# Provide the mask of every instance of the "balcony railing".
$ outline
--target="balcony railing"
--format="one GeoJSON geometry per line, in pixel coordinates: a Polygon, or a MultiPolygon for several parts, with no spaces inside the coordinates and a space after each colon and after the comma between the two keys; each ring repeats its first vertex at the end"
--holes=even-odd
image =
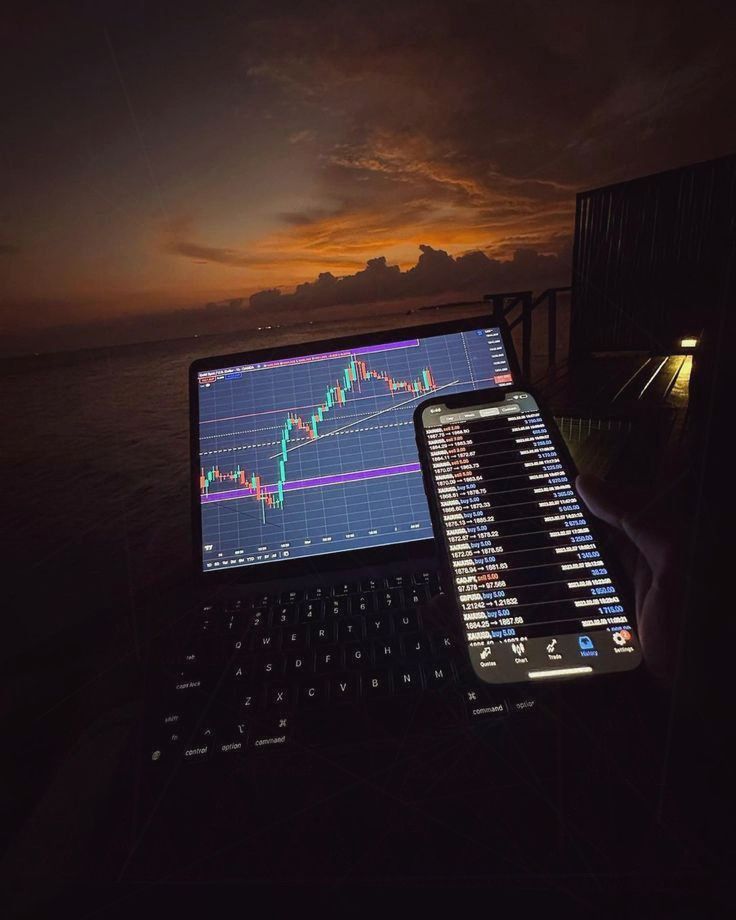
{"type": "Polygon", "coordinates": [[[547,363],[550,368],[557,362],[557,336],[558,294],[571,292],[571,286],[548,287],[535,297],[532,290],[492,293],[484,296],[484,301],[491,304],[493,320],[497,322],[505,321],[508,325],[509,330],[513,331],[517,326],[521,325],[521,354],[520,361],[523,375],[526,380],[531,378],[532,356],[532,338],[534,314],[540,306],[547,305],[547,363]],[[509,321],[509,315],[518,308],[518,314],[509,321]]]}

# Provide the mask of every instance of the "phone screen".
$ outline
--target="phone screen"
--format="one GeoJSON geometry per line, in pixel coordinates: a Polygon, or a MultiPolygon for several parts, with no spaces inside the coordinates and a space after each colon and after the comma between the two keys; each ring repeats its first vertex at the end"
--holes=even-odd
{"type": "Polygon", "coordinates": [[[435,521],[435,535],[441,543],[455,598],[462,615],[472,668],[482,680],[491,684],[564,679],[634,669],[642,658],[633,625],[634,611],[621,593],[621,581],[611,564],[611,554],[574,488],[574,468],[554,422],[544,416],[532,394],[514,389],[500,396],[495,391],[490,402],[461,406],[457,400],[449,406],[436,401],[419,408],[417,420],[424,445],[425,480],[435,521]]]}

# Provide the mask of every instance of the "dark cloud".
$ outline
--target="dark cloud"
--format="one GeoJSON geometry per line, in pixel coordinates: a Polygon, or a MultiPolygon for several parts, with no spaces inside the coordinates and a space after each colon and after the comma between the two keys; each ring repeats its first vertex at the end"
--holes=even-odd
{"type": "Polygon", "coordinates": [[[171,254],[185,256],[199,262],[206,263],[211,262],[238,267],[246,267],[251,264],[248,257],[231,249],[214,247],[181,240],[172,243],[164,249],[171,254]]]}
{"type": "MultiPolygon", "coordinates": [[[[304,264],[312,267],[326,265],[332,267],[340,265],[346,268],[353,268],[363,263],[348,253],[348,247],[339,253],[320,252],[318,247],[314,247],[306,254],[299,251],[299,247],[274,237],[268,237],[251,244],[247,249],[213,246],[197,239],[198,231],[193,221],[185,216],[164,221],[160,227],[159,250],[165,254],[182,257],[199,264],[214,263],[235,268],[278,270],[304,264]]],[[[319,211],[308,214],[292,214],[290,222],[298,230],[306,230],[324,220],[319,211]]]]}
{"type": "Polygon", "coordinates": [[[505,261],[490,257],[480,251],[470,252],[456,257],[427,245],[420,245],[421,255],[413,267],[405,271],[394,265],[389,265],[384,257],[369,259],[365,268],[351,275],[338,277],[329,272],[321,273],[315,281],[299,284],[293,294],[283,294],[278,288],[261,291],[250,297],[250,307],[311,309],[332,306],[397,300],[412,297],[440,294],[447,291],[468,292],[475,296],[496,290],[536,289],[569,283],[570,273],[570,250],[560,253],[544,254],[532,249],[517,249],[511,259],[505,261]]]}
{"type": "MultiPolygon", "coordinates": [[[[421,204],[425,213],[405,229],[405,242],[431,238],[440,246],[465,242],[504,256],[513,251],[507,238],[513,234],[526,245],[547,248],[547,242],[571,231],[575,191],[729,152],[736,146],[736,121],[726,125],[722,114],[736,103],[736,85],[731,59],[736,6],[708,0],[689,11],[662,0],[644,4],[606,0],[590,2],[523,0],[515,3],[359,2],[313,4],[307,12],[254,21],[246,57],[250,77],[258,85],[281,88],[285,105],[322,124],[319,178],[323,195],[351,215],[331,238],[336,250],[342,239],[352,241],[356,224],[367,244],[399,212],[421,204]]],[[[314,221],[284,218],[297,232],[314,221]]]]}
{"type": "Polygon", "coordinates": [[[279,216],[282,222],[290,226],[301,227],[309,226],[325,218],[328,212],[316,209],[307,211],[289,212],[282,212],[279,216]]]}

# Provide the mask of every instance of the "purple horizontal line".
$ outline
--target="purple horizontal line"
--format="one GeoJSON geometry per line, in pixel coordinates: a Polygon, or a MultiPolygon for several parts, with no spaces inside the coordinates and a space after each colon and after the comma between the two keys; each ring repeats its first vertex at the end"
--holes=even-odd
{"type": "Polygon", "coordinates": [[[292,366],[303,365],[336,358],[347,358],[353,355],[366,354],[374,352],[380,352],[410,347],[416,347],[420,344],[418,339],[370,345],[350,349],[345,349],[327,353],[309,354],[248,365],[199,372],[198,377],[199,379],[239,372],[265,369],[284,366],[292,366]]]}
{"type": "MultiPolygon", "coordinates": [[[[283,491],[288,491],[332,485],[416,472],[420,472],[420,464],[416,462],[388,467],[355,471],[283,483],[283,491]]],[[[215,492],[201,496],[201,503],[231,500],[254,495],[254,490],[250,488],[240,488],[231,490],[215,492]]],[[[262,488],[262,492],[269,494],[277,493],[278,489],[276,485],[267,485],[262,488]]]]}
{"type": "Polygon", "coordinates": [[[403,341],[365,346],[349,350],[348,354],[363,354],[412,347],[416,347],[420,344],[418,339],[413,339],[403,341]]]}

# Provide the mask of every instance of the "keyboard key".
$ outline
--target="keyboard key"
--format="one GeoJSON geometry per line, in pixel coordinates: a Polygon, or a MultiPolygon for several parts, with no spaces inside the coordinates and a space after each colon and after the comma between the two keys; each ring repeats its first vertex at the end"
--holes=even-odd
{"type": "Polygon", "coordinates": [[[260,721],[250,738],[250,746],[257,750],[267,750],[281,747],[287,744],[290,736],[292,718],[286,714],[279,714],[270,719],[260,721]]]}
{"type": "Polygon", "coordinates": [[[219,635],[224,636],[234,635],[240,633],[244,628],[244,622],[240,614],[234,613],[224,615],[222,619],[218,621],[216,630],[219,635]]]}
{"type": "Polygon", "coordinates": [[[323,616],[324,604],[323,600],[310,600],[302,603],[300,609],[300,622],[306,624],[321,620],[323,616]]]}
{"type": "Polygon", "coordinates": [[[322,704],[327,701],[328,685],[326,681],[320,678],[302,684],[299,690],[299,702],[306,707],[314,707],[322,704]]]}
{"type": "Polygon", "coordinates": [[[250,641],[237,638],[223,644],[221,660],[229,661],[234,656],[241,656],[249,649],[250,641]]]}
{"type": "Polygon", "coordinates": [[[298,607],[294,604],[287,603],[276,605],[273,611],[272,618],[272,622],[274,626],[285,626],[297,624],[299,614],[298,607]]]}
{"type": "Polygon", "coordinates": [[[198,619],[196,630],[196,634],[206,636],[214,634],[216,631],[216,621],[214,615],[207,614],[198,619]]]}
{"type": "Polygon", "coordinates": [[[342,596],[353,594],[359,590],[358,584],[353,582],[344,582],[333,585],[332,590],[333,597],[342,596]]]}
{"type": "Polygon", "coordinates": [[[391,636],[391,621],[389,617],[385,615],[372,615],[366,618],[367,633],[369,637],[380,638],[391,636]]]}
{"type": "Polygon", "coordinates": [[[385,588],[385,579],[381,577],[372,577],[361,580],[360,585],[360,592],[366,592],[373,593],[382,589],[385,588]]]}
{"type": "Polygon", "coordinates": [[[410,610],[403,612],[394,618],[394,621],[397,632],[403,633],[416,631],[419,625],[416,611],[410,610]]]}
{"type": "Polygon", "coordinates": [[[329,648],[331,649],[319,650],[316,655],[315,669],[318,674],[324,674],[333,672],[340,667],[341,651],[336,648],[329,648]]]}
{"type": "Polygon", "coordinates": [[[281,592],[279,600],[281,604],[295,604],[304,599],[305,594],[304,590],[298,589],[291,589],[281,592]]]}
{"type": "Polygon", "coordinates": [[[454,674],[451,663],[446,660],[440,660],[425,665],[423,669],[428,689],[432,689],[436,690],[443,689],[453,682],[454,678],[454,674]]]}
{"type": "Polygon", "coordinates": [[[288,629],[283,632],[282,639],[282,648],[285,650],[298,650],[305,649],[308,644],[308,628],[304,626],[288,629]]]}
{"type": "Polygon", "coordinates": [[[374,643],[374,653],[376,664],[391,664],[395,659],[399,657],[399,652],[398,643],[389,641],[380,641],[374,643]]]}
{"type": "Polygon", "coordinates": [[[261,608],[250,611],[246,618],[245,623],[246,628],[250,630],[260,630],[269,628],[271,620],[271,615],[266,609],[261,608]]]}
{"type": "Polygon", "coordinates": [[[270,708],[277,708],[286,709],[291,703],[291,691],[289,686],[285,684],[278,684],[268,686],[265,693],[266,705],[270,708]]]}
{"type": "Polygon", "coordinates": [[[351,599],[351,611],[355,614],[366,614],[372,612],[375,608],[375,599],[371,594],[365,593],[355,595],[351,599]]]}
{"type": "Polygon", "coordinates": [[[310,653],[306,652],[298,652],[288,655],[286,669],[288,673],[296,676],[310,673],[312,669],[312,657],[310,653]]]}
{"type": "Polygon", "coordinates": [[[349,644],[345,646],[345,666],[348,668],[363,668],[371,664],[370,646],[361,644],[349,644]]]}
{"type": "Polygon", "coordinates": [[[538,700],[529,692],[521,689],[516,691],[507,692],[506,699],[506,703],[508,711],[513,714],[535,713],[538,708],[538,700]]]}
{"type": "Polygon", "coordinates": [[[277,601],[277,597],[275,594],[263,593],[253,596],[252,601],[254,607],[268,608],[277,601]]]}
{"type": "Polygon", "coordinates": [[[179,709],[169,709],[161,722],[160,730],[157,732],[158,748],[165,747],[172,749],[178,748],[187,735],[187,720],[183,711],[179,709]]]}
{"type": "Polygon", "coordinates": [[[394,682],[395,692],[399,694],[415,692],[422,690],[421,672],[419,668],[415,666],[404,666],[394,670],[394,682]]]}
{"type": "Polygon", "coordinates": [[[282,674],[284,670],[284,666],[285,662],[283,656],[265,656],[256,660],[255,665],[255,672],[262,677],[270,678],[282,674]]]}
{"type": "Polygon", "coordinates": [[[320,600],[329,596],[329,589],[326,587],[321,585],[312,587],[306,589],[305,594],[305,598],[308,600],[320,600]]]}
{"type": "Polygon", "coordinates": [[[209,742],[199,742],[186,746],[183,753],[183,761],[187,763],[197,763],[205,761],[209,758],[213,740],[209,742]]]}
{"type": "Polygon", "coordinates": [[[254,636],[253,650],[257,652],[277,651],[280,647],[281,641],[281,632],[277,631],[261,635],[254,636]]]}
{"type": "Polygon", "coordinates": [[[391,678],[389,670],[373,670],[367,672],[364,676],[363,683],[364,691],[366,698],[370,699],[383,698],[388,697],[391,693],[391,678]]]}
{"type": "Polygon", "coordinates": [[[404,589],[404,595],[405,605],[409,607],[419,606],[429,601],[429,594],[427,588],[422,586],[409,586],[404,589]]]}
{"type": "Polygon", "coordinates": [[[445,655],[458,652],[459,650],[457,642],[453,637],[448,634],[441,633],[435,634],[432,638],[432,644],[435,654],[440,655],[445,655]]]}
{"type": "Polygon", "coordinates": [[[201,674],[198,676],[180,673],[177,678],[174,687],[176,695],[180,698],[196,696],[206,693],[209,688],[209,683],[206,677],[201,674]]]}
{"type": "Polygon", "coordinates": [[[186,763],[199,763],[209,759],[215,742],[215,734],[212,726],[206,725],[198,730],[193,737],[186,739],[183,752],[183,761],[186,763]]]}
{"type": "Polygon", "coordinates": [[[206,644],[200,642],[195,644],[189,644],[181,659],[181,673],[201,673],[203,669],[212,659],[212,655],[207,653],[213,649],[212,643],[206,644]]]}
{"type": "Polygon", "coordinates": [[[219,757],[234,757],[243,752],[247,742],[248,735],[246,723],[233,723],[224,728],[220,729],[216,738],[214,746],[214,752],[219,757]]]}
{"type": "Polygon", "coordinates": [[[325,603],[324,611],[326,616],[331,618],[347,616],[350,611],[349,598],[344,596],[328,599],[325,603]]]}
{"type": "Polygon", "coordinates": [[[243,686],[252,682],[254,675],[254,668],[251,659],[236,658],[229,667],[228,676],[228,683],[232,686],[243,686]]]}
{"type": "Polygon", "coordinates": [[[386,577],[386,583],[388,588],[400,588],[410,583],[410,577],[399,573],[399,575],[391,575],[386,577]]]}
{"type": "Polygon", "coordinates": [[[170,708],[162,718],[161,723],[164,730],[175,729],[180,729],[184,722],[183,712],[180,710],[171,710],[170,708]]]}
{"type": "Polygon", "coordinates": [[[341,675],[332,680],[332,699],[336,702],[354,702],[358,699],[359,695],[360,680],[358,675],[354,673],[341,675]]]}
{"type": "Polygon", "coordinates": [[[401,605],[401,593],[396,589],[392,589],[388,590],[377,592],[378,605],[380,610],[388,610],[399,609],[401,605]]]}
{"type": "Polygon", "coordinates": [[[336,624],[333,622],[326,622],[328,623],[316,624],[312,627],[312,643],[317,646],[322,645],[332,645],[336,640],[336,624]]]}
{"type": "Polygon", "coordinates": [[[236,716],[236,722],[249,717],[253,713],[260,708],[261,699],[254,689],[248,688],[244,688],[240,691],[233,695],[233,706],[236,716]]]}
{"type": "Polygon", "coordinates": [[[415,573],[413,577],[414,584],[418,586],[423,586],[427,588],[430,597],[434,596],[439,593],[440,587],[440,580],[438,572],[426,572],[415,573]]]}
{"type": "Polygon", "coordinates": [[[402,643],[405,657],[413,659],[426,659],[431,655],[429,640],[420,634],[405,634],[402,639],[402,643]]]}
{"type": "Polygon", "coordinates": [[[502,717],[506,715],[506,707],[503,699],[494,692],[480,685],[465,688],[464,696],[469,715],[472,722],[502,717]]]}
{"type": "Polygon", "coordinates": [[[364,638],[365,632],[365,621],[359,618],[347,618],[340,621],[338,625],[339,629],[338,633],[340,641],[345,641],[358,640],[364,638]]]}

